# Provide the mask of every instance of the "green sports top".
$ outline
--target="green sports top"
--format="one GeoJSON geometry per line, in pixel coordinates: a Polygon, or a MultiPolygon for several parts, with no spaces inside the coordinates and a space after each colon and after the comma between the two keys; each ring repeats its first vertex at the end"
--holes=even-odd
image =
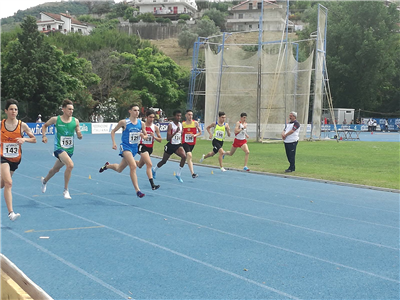
{"type": "Polygon", "coordinates": [[[56,134],[55,139],[54,150],[63,150],[70,154],[73,154],[74,148],[74,134],[76,127],[76,120],[73,116],[71,122],[67,123],[65,123],[62,121],[60,116],[58,116],[57,119],[55,126],[56,128],[56,134]]]}
{"type": "Polygon", "coordinates": [[[219,141],[223,141],[225,137],[226,130],[225,126],[225,122],[223,125],[219,125],[217,121],[216,124],[213,135],[213,138],[219,140],[219,141]]]}

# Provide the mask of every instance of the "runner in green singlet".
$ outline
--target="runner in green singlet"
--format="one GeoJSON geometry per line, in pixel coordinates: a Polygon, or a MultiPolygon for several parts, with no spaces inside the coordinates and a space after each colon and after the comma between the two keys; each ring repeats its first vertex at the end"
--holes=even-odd
{"type": "Polygon", "coordinates": [[[54,155],[57,159],[54,165],[45,178],[41,177],[42,187],[42,192],[45,193],[47,183],[65,164],[66,168],[64,174],[64,190],[63,195],[65,199],[71,199],[71,197],[68,188],[68,184],[71,177],[71,173],[74,166],[73,162],[71,158],[74,151],[74,133],[76,132],[78,139],[82,139],[82,134],[79,127],[79,121],[72,116],[74,109],[73,102],[67,99],[63,101],[62,107],[63,115],[50,118],[43,126],[42,131],[42,142],[47,144],[46,128],[54,124],[56,129],[56,133],[54,141],[54,155]]]}

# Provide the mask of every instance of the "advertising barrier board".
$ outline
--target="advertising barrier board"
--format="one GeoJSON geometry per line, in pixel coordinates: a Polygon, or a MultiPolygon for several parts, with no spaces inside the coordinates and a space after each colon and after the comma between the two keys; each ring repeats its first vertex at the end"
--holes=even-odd
{"type": "MultiPolygon", "coordinates": [[[[156,123],[156,126],[158,126],[160,130],[160,132],[167,132],[167,127],[168,129],[169,122],[159,122],[161,123],[156,123]]],[[[205,129],[204,123],[199,123],[199,125],[203,133],[204,133],[204,127],[205,129]]]]}
{"type": "MultiPolygon", "coordinates": [[[[116,127],[118,123],[92,123],[91,130],[92,134],[110,134],[114,127],[116,127]]],[[[122,133],[122,128],[118,130],[117,133],[122,133]]]]}
{"type": "Polygon", "coordinates": [[[90,123],[80,123],[79,126],[80,126],[80,130],[82,134],[91,134],[92,132],[92,124],[90,123]]]}
{"type": "MultiPolygon", "coordinates": [[[[31,130],[34,135],[42,135],[42,128],[45,123],[27,123],[28,126],[31,130]]],[[[50,125],[52,126],[47,127],[46,131],[46,135],[54,135],[55,133],[55,129],[54,125],[50,125]]]]}

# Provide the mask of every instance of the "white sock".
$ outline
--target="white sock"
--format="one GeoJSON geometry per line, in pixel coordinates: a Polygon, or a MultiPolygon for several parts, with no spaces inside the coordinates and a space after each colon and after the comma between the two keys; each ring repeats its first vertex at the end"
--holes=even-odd
{"type": "Polygon", "coordinates": [[[158,168],[157,166],[153,168],[154,173],[155,172],[159,169],[158,168]]]}
{"type": "Polygon", "coordinates": [[[181,176],[182,167],[179,167],[178,171],[177,172],[177,176],[181,176]]]}

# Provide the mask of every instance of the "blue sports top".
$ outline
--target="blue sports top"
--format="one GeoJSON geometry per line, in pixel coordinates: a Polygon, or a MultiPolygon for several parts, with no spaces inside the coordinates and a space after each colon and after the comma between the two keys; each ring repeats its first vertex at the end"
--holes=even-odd
{"type": "Polygon", "coordinates": [[[140,141],[140,134],[142,131],[142,123],[140,119],[137,119],[137,123],[133,124],[129,118],[125,118],[126,123],[126,127],[122,133],[122,135],[121,140],[123,144],[132,146],[136,144],[137,146],[140,141]]]}

